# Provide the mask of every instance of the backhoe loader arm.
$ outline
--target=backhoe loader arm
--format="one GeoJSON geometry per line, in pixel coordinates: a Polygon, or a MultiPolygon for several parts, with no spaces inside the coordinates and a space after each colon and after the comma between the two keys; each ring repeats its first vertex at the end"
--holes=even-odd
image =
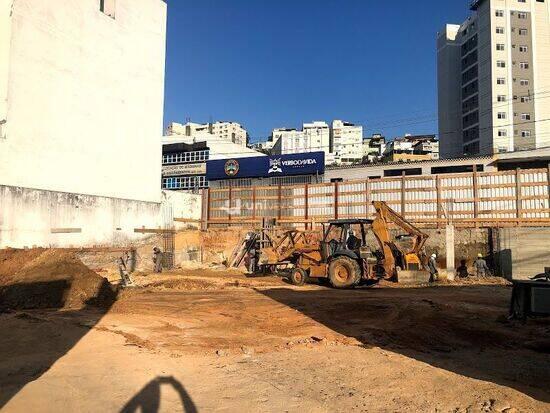
{"type": "Polygon", "coordinates": [[[408,234],[414,237],[414,245],[409,253],[419,254],[421,251],[428,237],[428,235],[407,221],[400,215],[398,214],[383,201],[374,201],[373,204],[377,214],[376,220],[379,218],[385,222],[386,226],[386,232],[388,232],[387,225],[388,222],[392,222],[408,234]]]}

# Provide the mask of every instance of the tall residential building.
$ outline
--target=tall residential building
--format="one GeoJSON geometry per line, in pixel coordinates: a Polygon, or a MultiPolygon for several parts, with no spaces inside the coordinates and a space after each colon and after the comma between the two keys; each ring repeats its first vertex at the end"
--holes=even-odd
{"type": "Polygon", "coordinates": [[[311,123],[303,123],[303,130],[305,142],[305,147],[307,152],[317,152],[321,151],[325,152],[325,163],[329,165],[335,162],[330,139],[330,135],[331,135],[329,126],[326,122],[320,121],[315,121],[311,123]]]}
{"type": "Polygon", "coordinates": [[[218,121],[214,123],[198,124],[200,123],[187,122],[186,124],[174,123],[176,122],[170,123],[166,131],[166,135],[182,135],[194,138],[208,138],[213,136],[239,145],[246,146],[247,144],[248,136],[247,132],[239,123],[233,122],[218,121]]]}
{"type": "Polygon", "coordinates": [[[455,157],[464,155],[487,154],[545,147],[550,145],[550,94],[550,12],[550,1],[538,0],[477,0],[471,3],[472,15],[460,26],[448,25],[438,35],[438,73],[439,129],[442,157],[455,157]]]}
{"type": "Polygon", "coordinates": [[[335,120],[332,122],[331,135],[331,140],[332,151],[334,154],[334,160],[336,164],[350,165],[352,164],[361,163],[363,158],[363,127],[339,120],[335,120]]]}

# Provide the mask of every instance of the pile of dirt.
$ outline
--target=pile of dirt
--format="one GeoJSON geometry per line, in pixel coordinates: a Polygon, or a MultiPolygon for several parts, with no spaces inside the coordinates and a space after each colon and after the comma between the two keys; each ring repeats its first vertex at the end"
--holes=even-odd
{"type": "Polygon", "coordinates": [[[89,305],[105,307],[111,305],[116,297],[116,293],[107,280],[94,272],[87,267],[71,252],[53,249],[36,249],[22,250],[9,249],[0,251],[0,309],[66,308],[79,309],[89,305]]]}

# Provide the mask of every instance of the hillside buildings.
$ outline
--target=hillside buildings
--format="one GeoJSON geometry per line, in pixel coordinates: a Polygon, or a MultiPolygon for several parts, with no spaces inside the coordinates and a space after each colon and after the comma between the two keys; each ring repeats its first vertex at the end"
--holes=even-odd
{"type": "Polygon", "coordinates": [[[407,135],[403,137],[394,139],[394,140],[387,143],[382,157],[382,161],[387,162],[407,162],[435,160],[439,159],[439,142],[434,135],[419,135],[415,136],[407,135]]]}
{"type": "Polygon", "coordinates": [[[385,137],[380,134],[374,134],[370,137],[365,137],[362,142],[363,152],[363,163],[372,163],[380,161],[385,150],[386,145],[386,141],[385,137]]]}
{"type": "Polygon", "coordinates": [[[248,132],[239,123],[233,122],[218,121],[218,122],[202,124],[190,122],[185,124],[175,123],[176,122],[170,123],[166,131],[166,136],[181,135],[199,140],[208,140],[213,137],[243,146],[246,146],[248,142],[248,132]]]}
{"type": "Polygon", "coordinates": [[[476,0],[471,3],[472,15],[461,25],[447,25],[438,35],[437,43],[438,59],[439,134],[441,142],[441,153],[443,157],[454,157],[466,155],[489,154],[540,148],[550,145],[550,122],[545,121],[550,117],[550,102],[547,95],[550,85],[550,1],[538,0],[476,0]]]}
{"type": "MultiPolygon", "coordinates": [[[[362,140],[363,130],[362,126],[358,126],[351,123],[338,120],[334,120],[330,126],[325,121],[316,121],[303,124],[302,130],[282,128],[273,130],[270,140],[273,143],[271,147],[271,153],[276,154],[290,154],[308,152],[316,152],[321,151],[325,153],[325,161],[327,165],[336,164],[351,165],[349,164],[361,163],[363,156],[363,145],[362,140]]],[[[268,146],[267,143],[261,146],[268,146]]]]}

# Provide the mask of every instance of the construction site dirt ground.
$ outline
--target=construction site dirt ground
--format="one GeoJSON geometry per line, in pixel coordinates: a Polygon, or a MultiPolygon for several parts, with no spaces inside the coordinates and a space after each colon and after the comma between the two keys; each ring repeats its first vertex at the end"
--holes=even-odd
{"type": "Polygon", "coordinates": [[[135,277],[137,287],[119,292],[115,301],[98,305],[49,309],[5,310],[0,316],[0,410],[7,412],[47,411],[196,412],[325,412],[348,411],[390,412],[550,412],[550,319],[528,320],[526,324],[506,320],[511,287],[501,280],[476,280],[434,287],[400,288],[388,284],[352,290],[335,290],[318,284],[295,288],[278,277],[248,278],[240,272],[203,268],[156,275],[143,273],[135,277]]]}

